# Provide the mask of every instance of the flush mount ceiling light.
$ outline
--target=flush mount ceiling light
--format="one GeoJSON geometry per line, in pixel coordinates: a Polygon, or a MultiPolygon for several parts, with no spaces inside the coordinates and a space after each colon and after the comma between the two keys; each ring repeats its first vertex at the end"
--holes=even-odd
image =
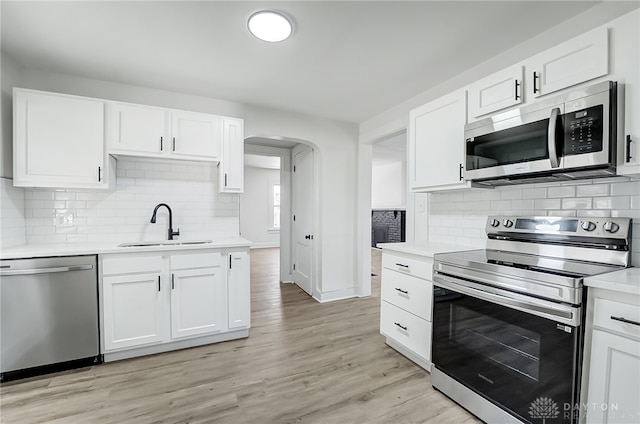
{"type": "Polygon", "coordinates": [[[250,16],[248,22],[248,29],[254,36],[261,40],[268,42],[280,42],[286,40],[292,34],[292,23],[286,16],[281,13],[269,10],[265,10],[254,13],[250,16]]]}

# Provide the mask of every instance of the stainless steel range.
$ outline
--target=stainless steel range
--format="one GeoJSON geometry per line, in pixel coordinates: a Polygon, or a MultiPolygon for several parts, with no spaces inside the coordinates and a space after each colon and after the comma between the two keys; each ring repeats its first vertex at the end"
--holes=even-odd
{"type": "Polygon", "coordinates": [[[628,267],[630,259],[631,218],[504,217],[490,216],[486,223],[487,249],[438,254],[434,258],[433,364],[431,378],[433,386],[485,421],[491,423],[571,423],[577,420],[571,408],[579,402],[579,389],[583,335],[583,304],[586,294],[582,281],[586,277],[628,267]]]}

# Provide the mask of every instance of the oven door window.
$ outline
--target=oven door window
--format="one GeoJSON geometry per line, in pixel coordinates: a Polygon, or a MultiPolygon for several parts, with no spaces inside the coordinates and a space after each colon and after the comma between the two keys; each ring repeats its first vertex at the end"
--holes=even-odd
{"type": "Polygon", "coordinates": [[[473,170],[545,159],[549,159],[548,142],[548,129],[549,119],[545,119],[530,123],[480,136],[476,136],[472,141],[467,141],[466,152],[466,170],[473,170]]]}
{"type": "Polygon", "coordinates": [[[432,358],[434,366],[504,409],[526,422],[535,422],[529,412],[533,402],[542,398],[550,398],[558,406],[558,416],[550,422],[571,422],[571,417],[565,420],[564,404],[573,405],[576,400],[577,362],[579,334],[578,329],[516,310],[436,287],[434,291],[433,348],[432,358]]]}

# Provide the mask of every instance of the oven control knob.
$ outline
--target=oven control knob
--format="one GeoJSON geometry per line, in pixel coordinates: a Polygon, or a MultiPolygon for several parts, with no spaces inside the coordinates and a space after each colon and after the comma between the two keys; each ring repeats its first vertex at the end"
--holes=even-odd
{"type": "Polygon", "coordinates": [[[491,226],[494,227],[498,227],[500,224],[499,220],[495,219],[493,219],[490,223],[491,226]]]}
{"type": "Polygon", "coordinates": [[[596,229],[596,224],[592,222],[588,221],[583,221],[581,225],[581,228],[586,231],[590,232],[596,229]]]}
{"type": "Polygon", "coordinates": [[[503,225],[508,228],[512,227],[513,225],[513,221],[508,219],[506,219],[503,221],[503,225]]]}
{"type": "Polygon", "coordinates": [[[614,233],[618,231],[619,229],[619,225],[613,222],[606,222],[603,227],[604,231],[610,233],[614,233]]]}

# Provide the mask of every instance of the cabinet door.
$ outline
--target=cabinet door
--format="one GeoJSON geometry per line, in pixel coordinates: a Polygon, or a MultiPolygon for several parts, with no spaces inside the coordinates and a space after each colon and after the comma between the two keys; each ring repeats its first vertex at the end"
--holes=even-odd
{"type": "Polygon", "coordinates": [[[157,273],[143,274],[108,276],[103,277],[104,333],[105,349],[110,350],[148,345],[162,342],[164,338],[163,326],[163,301],[162,284],[158,272],[157,273]]]}
{"type": "Polygon", "coordinates": [[[227,330],[227,291],[225,269],[219,266],[206,268],[179,270],[173,271],[171,275],[171,335],[173,339],[215,333],[227,330]]]}
{"type": "Polygon", "coordinates": [[[471,85],[468,89],[468,121],[471,121],[479,117],[523,102],[523,67],[519,65],[501,71],[471,85]]]}
{"type": "Polygon", "coordinates": [[[464,126],[466,122],[466,91],[461,90],[433,101],[410,112],[409,133],[409,166],[411,190],[416,191],[427,191],[441,189],[446,189],[469,186],[463,182],[462,167],[464,156],[464,126]]]}
{"type": "Polygon", "coordinates": [[[526,65],[529,91],[535,98],[608,74],[608,35],[607,28],[602,27],[558,45],[532,58],[526,65]]]}
{"type": "Polygon", "coordinates": [[[228,288],[228,299],[229,329],[246,328],[250,328],[250,313],[251,315],[250,305],[251,301],[250,296],[250,275],[249,254],[246,252],[233,252],[228,254],[229,265],[227,282],[228,288]]]}
{"type": "Polygon", "coordinates": [[[169,120],[169,112],[165,109],[134,104],[120,103],[109,103],[107,107],[108,113],[108,140],[110,153],[141,154],[154,153],[158,154],[169,150],[168,130],[169,120]]]}
{"type": "Polygon", "coordinates": [[[631,339],[594,329],[593,333],[588,394],[588,403],[589,409],[585,412],[587,424],[603,423],[637,423],[640,416],[640,341],[631,339]]]}
{"type": "Polygon", "coordinates": [[[243,125],[244,121],[242,119],[224,118],[222,152],[222,158],[220,163],[219,182],[219,191],[222,193],[242,193],[244,185],[244,138],[243,125]]]}
{"type": "Polygon", "coordinates": [[[178,111],[172,111],[172,131],[171,150],[174,157],[184,156],[185,159],[191,158],[200,160],[204,159],[216,161],[220,159],[220,155],[222,135],[222,118],[217,116],[192,112],[178,111]]]}
{"type": "Polygon", "coordinates": [[[14,89],[14,185],[26,187],[83,188],[107,188],[105,175],[104,132],[104,103],[98,100],[28,90],[14,89]]]}
{"type": "Polygon", "coordinates": [[[638,24],[640,12],[636,11],[628,16],[623,17],[624,21],[618,24],[613,30],[612,67],[616,73],[611,77],[619,82],[618,108],[624,107],[624,120],[619,127],[618,161],[617,174],[635,177],[640,177],[640,118],[640,59],[640,28],[638,24]]]}

